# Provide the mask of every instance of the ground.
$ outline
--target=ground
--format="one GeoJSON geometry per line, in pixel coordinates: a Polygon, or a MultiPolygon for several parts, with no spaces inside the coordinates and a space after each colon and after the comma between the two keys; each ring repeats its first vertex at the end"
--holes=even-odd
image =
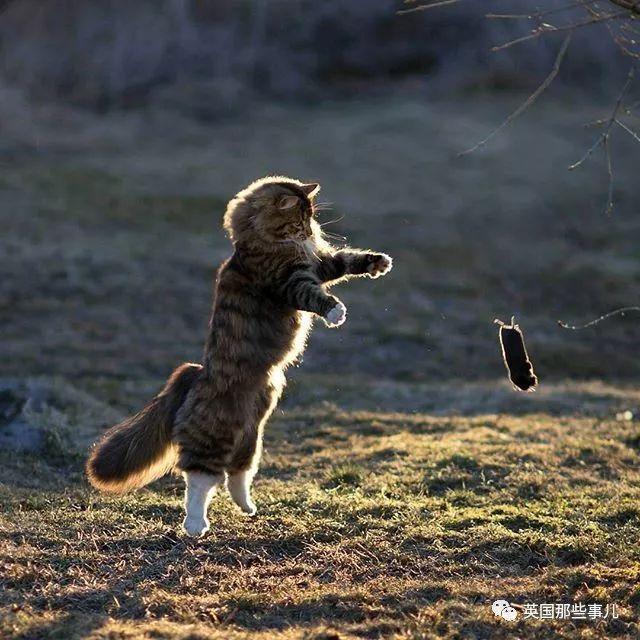
{"type": "Polygon", "coordinates": [[[640,270],[633,156],[624,139],[616,139],[616,212],[605,218],[606,174],[596,159],[577,174],[564,170],[586,150],[596,132],[579,127],[604,111],[572,95],[552,98],[475,158],[454,157],[517,104],[518,96],[466,96],[430,104],[404,97],[292,109],[266,105],[217,123],[194,123],[155,110],[97,116],[51,107],[32,108],[7,90],[2,95],[0,202],[2,277],[0,281],[1,373],[7,383],[47,390],[29,417],[44,429],[43,445],[37,454],[0,450],[0,636],[14,639],[271,638],[633,638],[638,636],[640,499],[639,359],[635,356],[640,327],[631,316],[586,332],[562,332],[555,320],[579,321],[636,301],[640,270]],[[392,254],[396,268],[386,279],[355,282],[335,289],[349,309],[347,323],[336,331],[317,326],[302,365],[293,371],[284,401],[268,428],[263,466],[254,488],[259,515],[246,519],[222,495],[213,502],[211,534],[197,542],[180,534],[182,482],[172,476],[124,499],[104,497],[88,487],[82,469],[87,449],[104,428],[151,397],[177,363],[199,359],[206,327],[213,269],[230,251],[219,225],[226,200],[249,181],[271,171],[322,182],[321,199],[334,201],[326,229],[392,254]],[[542,385],[535,394],[517,394],[506,382],[492,320],[519,317],[542,385]],[[525,603],[615,603],[619,618],[578,621],[525,619],[525,603]],[[512,602],[520,614],[514,623],[494,617],[490,604],[500,597],[512,602]]]}

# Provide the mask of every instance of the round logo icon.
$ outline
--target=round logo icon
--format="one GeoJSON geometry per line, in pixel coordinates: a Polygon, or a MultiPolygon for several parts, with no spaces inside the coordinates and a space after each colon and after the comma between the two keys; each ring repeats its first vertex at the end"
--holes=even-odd
{"type": "Polygon", "coordinates": [[[496,617],[501,617],[508,621],[514,621],[517,617],[517,613],[516,609],[512,607],[508,601],[504,600],[495,600],[492,605],[492,611],[496,617]]]}
{"type": "Polygon", "coordinates": [[[513,621],[517,618],[517,613],[515,609],[511,606],[507,606],[502,609],[501,615],[505,620],[509,621],[513,621]]]}

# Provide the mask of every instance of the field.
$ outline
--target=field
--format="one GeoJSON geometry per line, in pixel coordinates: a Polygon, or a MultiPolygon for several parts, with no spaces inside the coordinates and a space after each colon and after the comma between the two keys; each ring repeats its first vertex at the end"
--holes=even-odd
{"type": "Polygon", "coordinates": [[[476,156],[456,158],[516,104],[521,96],[460,95],[458,99],[427,104],[411,96],[286,109],[268,103],[216,123],[196,123],[153,109],[96,116],[54,107],[32,107],[3,89],[0,149],[0,327],[0,436],[17,418],[36,428],[37,452],[0,447],[0,637],[13,639],[304,638],[636,638],[640,632],[640,465],[638,320],[629,316],[584,332],[561,331],[555,320],[585,321],[612,308],[636,303],[640,277],[635,150],[621,136],[614,139],[616,212],[605,217],[606,170],[599,158],[570,174],[565,168],[582,155],[597,133],[580,126],[607,111],[572,94],[552,97],[476,156]],[[334,202],[326,229],[393,255],[395,270],[385,280],[353,282],[336,290],[349,309],[347,323],[337,331],[317,326],[301,367],[293,370],[285,398],[268,429],[264,461],[255,485],[258,516],[245,519],[223,495],[213,501],[211,534],[197,542],[180,534],[182,481],[172,476],[124,499],[103,497],[88,487],[81,470],[87,449],[103,429],[150,398],[177,363],[200,359],[215,267],[230,251],[219,225],[226,200],[251,180],[266,173],[283,173],[323,183],[322,200],[334,202]],[[505,381],[493,318],[520,319],[542,384],[535,394],[516,394],[505,381]],[[525,617],[526,603],[615,603],[617,617],[593,620],[542,620],[525,617]],[[490,604],[500,597],[513,603],[520,615],[513,623],[494,617],[490,604]]]}

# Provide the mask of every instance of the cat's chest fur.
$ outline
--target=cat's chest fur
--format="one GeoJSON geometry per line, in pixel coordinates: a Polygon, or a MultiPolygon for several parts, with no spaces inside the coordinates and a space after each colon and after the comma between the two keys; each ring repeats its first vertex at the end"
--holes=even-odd
{"type": "Polygon", "coordinates": [[[223,269],[218,285],[215,308],[211,324],[211,356],[213,361],[230,365],[232,369],[248,366],[256,370],[268,371],[274,367],[285,368],[294,362],[303,351],[312,323],[312,317],[310,313],[293,309],[277,294],[278,284],[254,280],[250,274],[238,272],[227,267],[223,269]]]}
{"type": "Polygon", "coordinates": [[[317,258],[315,258],[317,250],[317,245],[314,238],[312,237],[307,239],[302,243],[305,253],[310,261],[313,261],[317,258]]]}

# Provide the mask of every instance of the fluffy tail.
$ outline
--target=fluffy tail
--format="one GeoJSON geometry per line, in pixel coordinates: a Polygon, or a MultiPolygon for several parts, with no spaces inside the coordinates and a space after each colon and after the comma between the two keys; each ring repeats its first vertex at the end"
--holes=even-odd
{"type": "Polygon", "coordinates": [[[199,364],[185,363],[175,370],[160,393],[139,412],[110,428],[92,450],[86,466],[87,475],[92,485],[105,492],[120,493],[139,488],[164,475],[175,465],[177,453],[171,439],[173,423],[177,412],[202,368],[199,364]]]}

